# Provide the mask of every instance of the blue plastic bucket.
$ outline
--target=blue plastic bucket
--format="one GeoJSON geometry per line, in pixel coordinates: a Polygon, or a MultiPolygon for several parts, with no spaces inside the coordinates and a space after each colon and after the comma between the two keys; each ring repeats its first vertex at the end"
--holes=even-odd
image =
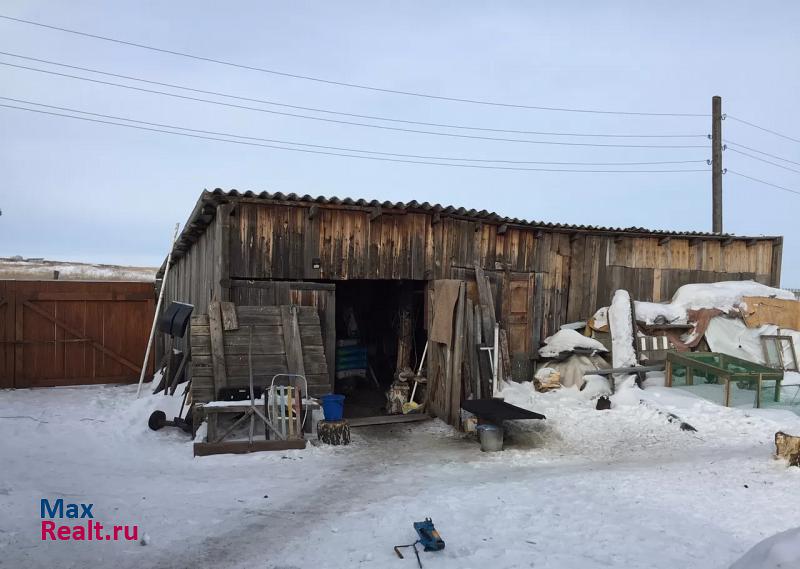
{"type": "Polygon", "coordinates": [[[327,421],[337,421],[342,419],[343,415],[344,402],[345,396],[336,394],[329,394],[321,397],[321,402],[326,422],[327,421]]]}

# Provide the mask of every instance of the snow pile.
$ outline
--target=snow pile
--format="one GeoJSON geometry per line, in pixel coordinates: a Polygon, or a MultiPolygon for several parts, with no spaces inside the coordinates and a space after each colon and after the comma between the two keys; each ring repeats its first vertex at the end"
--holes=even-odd
{"type": "Polygon", "coordinates": [[[687,322],[687,318],[686,309],[670,303],[659,303],[640,301],[635,301],[634,305],[635,307],[637,321],[649,324],[654,324],[659,318],[664,319],[667,323],[684,324],[687,322]]]}
{"type": "Polygon", "coordinates": [[[686,284],[678,289],[669,303],[635,302],[637,320],[653,324],[658,317],[662,317],[671,323],[686,323],[686,311],[707,308],[716,308],[726,312],[736,309],[743,302],[743,298],[747,296],[760,297],[769,297],[790,300],[795,300],[794,294],[790,291],[771,287],[752,281],[724,281],[726,282],[686,284]]]}
{"type": "Polygon", "coordinates": [[[617,290],[614,294],[608,313],[608,317],[612,339],[612,366],[615,368],[635,366],[637,362],[633,344],[634,336],[629,292],[623,290],[617,290]]]}
{"type": "Polygon", "coordinates": [[[181,398],[148,393],[135,400],[136,385],[0,390],[0,456],[4,458],[0,480],[0,548],[3,567],[51,567],[56,557],[60,567],[251,569],[255,567],[340,567],[413,569],[415,558],[399,561],[391,547],[417,539],[411,523],[430,515],[447,543],[445,551],[421,554],[423,565],[443,569],[490,566],[496,569],[529,568],[633,569],[726,568],[761,538],[797,526],[797,502],[791,499],[800,472],[771,460],[773,433],[800,431],[800,418],[789,412],[725,409],[677,390],[648,386],[647,390],[621,385],[609,411],[596,411],[591,390],[598,393],[605,380],[594,376],[583,391],[571,387],[539,394],[527,383],[511,383],[502,390],[508,401],[544,413],[547,420],[510,422],[506,451],[482,454],[476,441],[437,421],[352,429],[352,443],[345,447],[310,446],[304,450],[193,458],[189,436],[173,427],[154,432],[146,427],[148,412],[160,407],[171,419],[181,398]],[[39,500],[61,498],[71,502],[93,502],[96,521],[105,524],[136,524],[149,543],[107,541],[90,543],[42,542],[39,500]],[[685,433],[654,409],[637,403],[640,398],[674,413],[698,429],[698,433],[685,433]],[[411,487],[397,499],[398,480],[411,481],[411,487]],[[592,536],[575,528],[603,528],[592,536]],[[475,520],[482,521],[478,539],[475,520]],[[357,486],[358,500],[348,489],[357,486]]]}
{"type": "Polygon", "coordinates": [[[592,338],[587,337],[572,329],[562,329],[545,340],[545,345],[539,351],[540,356],[548,358],[556,357],[563,352],[571,352],[577,348],[588,349],[600,352],[606,352],[607,350],[600,342],[592,338]]]}
{"type": "Polygon", "coordinates": [[[596,311],[596,312],[589,321],[589,325],[596,330],[603,330],[607,329],[608,325],[608,307],[602,307],[596,311]]]}
{"type": "Polygon", "coordinates": [[[610,396],[612,393],[609,381],[606,377],[599,375],[587,375],[583,377],[585,384],[581,390],[582,396],[591,399],[595,399],[601,396],[610,396]]]}
{"type": "Polygon", "coordinates": [[[750,550],[740,559],[732,565],[729,569],[787,569],[800,567],[800,528],[795,528],[772,536],[759,543],[750,550]]]}
{"type": "Polygon", "coordinates": [[[744,296],[777,298],[781,299],[794,300],[794,295],[790,291],[771,287],[752,281],[726,281],[722,282],[684,285],[677,290],[672,300],[672,304],[684,307],[686,309],[717,308],[724,311],[732,309],[741,303],[744,296]]]}
{"type": "MultiPolygon", "coordinates": [[[[796,431],[800,425],[800,418],[792,412],[754,409],[742,410],[722,407],[681,390],[651,386],[649,378],[643,391],[632,381],[621,382],[611,397],[612,407],[610,411],[596,411],[596,399],[610,392],[606,379],[599,376],[588,376],[586,387],[582,391],[575,387],[540,393],[527,382],[509,384],[500,394],[507,403],[543,414],[548,418],[544,421],[523,421],[506,423],[511,442],[535,448],[549,456],[579,456],[584,460],[596,461],[627,460],[636,456],[653,464],[666,457],[688,457],[709,445],[719,448],[732,448],[742,444],[754,444],[757,448],[754,453],[771,466],[771,442],[777,430],[796,431]],[[688,433],[668,421],[669,412],[697,428],[698,433],[688,433]]],[[[680,479],[696,481],[686,471],[680,479]]]]}
{"type": "Polygon", "coordinates": [[[800,386],[800,373],[798,372],[788,371],[784,373],[784,378],[782,382],[782,386],[786,387],[787,386],[800,386]]]}

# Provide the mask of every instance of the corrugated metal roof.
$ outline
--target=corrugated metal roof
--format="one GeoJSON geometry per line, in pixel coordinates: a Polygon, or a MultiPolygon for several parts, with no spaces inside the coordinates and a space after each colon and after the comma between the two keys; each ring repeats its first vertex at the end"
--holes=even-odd
{"type": "MultiPolygon", "coordinates": [[[[247,198],[271,201],[294,202],[312,204],[341,205],[420,212],[433,213],[490,222],[510,224],[535,228],[574,231],[596,231],[618,233],[630,233],[692,237],[712,237],[721,238],[736,237],[732,234],[726,234],[691,231],[682,231],[654,230],[635,226],[626,228],[586,225],[567,224],[539,221],[530,221],[525,219],[502,216],[494,212],[451,206],[446,206],[413,200],[409,202],[398,202],[345,198],[304,195],[262,192],[258,193],[250,191],[241,192],[234,190],[226,191],[218,188],[210,192],[206,190],[200,198],[218,203],[240,198],[247,198]]],[[[773,240],[775,236],[746,237],[773,240]]]]}

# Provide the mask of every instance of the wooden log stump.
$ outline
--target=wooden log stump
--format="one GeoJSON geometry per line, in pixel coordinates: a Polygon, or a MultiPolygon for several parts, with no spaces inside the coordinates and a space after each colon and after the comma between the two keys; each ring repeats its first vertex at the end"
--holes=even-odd
{"type": "Polygon", "coordinates": [[[318,424],[318,439],[327,444],[336,446],[349,444],[351,440],[350,431],[350,426],[346,420],[332,421],[321,420],[318,424]]]}
{"type": "Polygon", "coordinates": [[[790,466],[800,467],[800,436],[795,436],[780,432],[776,432],[775,437],[776,453],[777,457],[782,458],[787,460],[790,466]]]}

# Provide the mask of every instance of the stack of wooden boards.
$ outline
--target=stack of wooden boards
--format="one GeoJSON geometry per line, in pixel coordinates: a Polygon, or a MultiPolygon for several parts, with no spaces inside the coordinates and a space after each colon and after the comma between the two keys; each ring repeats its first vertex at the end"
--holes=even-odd
{"type": "MultiPolygon", "coordinates": [[[[460,281],[452,319],[452,333],[448,343],[429,340],[428,367],[428,387],[426,395],[426,406],[427,410],[453,426],[460,427],[460,417],[461,401],[468,399],[487,399],[493,397],[493,381],[511,377],[511,365],[506,330],[501,326],[495,335],[496,324],[495,304],[488,278],[477,264],[474,268],[475,282],[460,281]]],[[[435,281],[429,289],[428,305],[433,308],[429,314],[429,330],[433,329],[433,320],[437,310],[443,310],[442,306],[436,306],[436,286],[445,281],[435,281]]]]}
{"type": "Polygon", "coordinates": [[[247,388],[249,384],[248,352],[251,326],[253,331],[252,358],[254,385],[261,388],[268,387],[274,375],[281,373],[294,373],[303,375],[307,378],[310,396],[318,397],[331,391],[327,362],[325,357],[318,313],[313,306],[235,306],[231,303],[211,302],[208,314],[199,314],[192,317],[191,330],[192,403],[197,404],[216,400],[222,388],[247,388]]]}

